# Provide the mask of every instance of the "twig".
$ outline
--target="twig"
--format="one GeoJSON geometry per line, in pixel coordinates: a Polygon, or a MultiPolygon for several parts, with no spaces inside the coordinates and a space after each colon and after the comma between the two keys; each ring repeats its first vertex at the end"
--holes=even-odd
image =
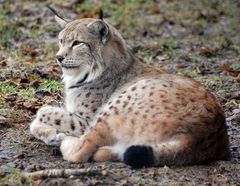
{"type": "Polygon", "coordinates": [[[102,174],[97,170],[93,170],[90,168],[86,169],[51,169],[39,171],[28,173],[23,173],[24,176],[30,177],[35,180],[48,177],[53,178],[61,177],[62,178],[66,178],[72,176],[94,176],[102,174]]]}
{"type": "Polygon", "coordinates": [[[12,147],[5,148],[1,148],[0,151],[9,150],[15,148],[15,146],[10,146],[12,147]]]}
{"type": "Polygon", "coordinates": [[[2,59],[4,60],[0,61],[0,63],[3,63],[7,61],[7,59],[2,59]]]}
{"type": "Polygon", "coordinates": [[[0,140],[8,134],[6,133],[4,133],[4,134],[0,136],[0,140]]]}

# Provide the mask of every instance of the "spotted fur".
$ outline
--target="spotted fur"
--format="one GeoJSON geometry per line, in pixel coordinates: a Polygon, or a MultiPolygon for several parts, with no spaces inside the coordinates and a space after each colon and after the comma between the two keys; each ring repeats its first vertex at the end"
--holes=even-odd
{"type": "Polygon", "coordinates": [[[118,31],[108,23],[102,20],[94,19],[80,19],[68,23],[56,16],[57,21],[64,27],[59,36],[59,50],[56,56],[57,60],[63,71],[63,81],[65,85],[65,107],[60,108],[49,106],[43,107],[38,111],[36,119],[31,123],[30,130],[34,136],[49,145],[59,145],[64,159],[73,162],[85,162],[91,159],[98,161],[123,161],[128,164],[136,167],[161,165],[184,165],[205,163],[211,160],[226,159],[228,154],[228,139],[224,113],[214,96],[200,84],[186,77],[164,74],[153,68],[138,61],[133,55],[118,31]]]}

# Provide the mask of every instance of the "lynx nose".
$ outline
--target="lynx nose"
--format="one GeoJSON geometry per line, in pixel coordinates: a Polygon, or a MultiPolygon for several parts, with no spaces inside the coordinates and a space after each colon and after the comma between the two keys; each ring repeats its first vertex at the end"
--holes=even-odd
{"type": "Polygon", "coordinates": [[[59,63],[63,63],[62,62],[64,59],[64,57],[57,55],[56,58],[59,63]]]}

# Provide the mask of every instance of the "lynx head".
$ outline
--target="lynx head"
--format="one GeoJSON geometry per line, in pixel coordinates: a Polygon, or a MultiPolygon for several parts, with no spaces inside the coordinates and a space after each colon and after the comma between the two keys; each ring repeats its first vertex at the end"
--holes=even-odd
{"type": "Polygon", "coordinates": [[[73,86],[77,83],[84,83],[93,81],[98,77],[102,75],[105,70],[110,69],[114,73],[116,73],[127,66],[127,62],[130,58],[131,54],[129,53],[125,42],[117,30],[116,30],[109,24],[101,19],[94,19],[90,18],[74,20],[75,21],[68,22],[61,18],[57,16],[55,16],[56,21],[64,28],[60,33],[58,38],[59,44],[59,50],[56,55],[56,59],[58,63],[61,67],[63,72],[63,80],[67,86],[73,86]]]}

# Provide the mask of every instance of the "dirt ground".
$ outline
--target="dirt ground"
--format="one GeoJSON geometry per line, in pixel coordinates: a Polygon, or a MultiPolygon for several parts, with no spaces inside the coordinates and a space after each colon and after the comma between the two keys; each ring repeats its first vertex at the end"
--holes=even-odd
{"type": "Polygon", "coordinates": [[[240,34],[240,2],[236,0],[204,0],[200,1],[190,0],[179,1],[175,0],[136,1],[110,0],[97,1],[93,0],[86,1],[78,0],[45,1],[41,0],[33,1],[0,0],[0,120],[0,185],[199,185],[240,185],[240,34]],[[32,137],[29,132],[29,124],[38,109],[45,104],[58,104],[62,102],[63,98],[60,70],[54,60],[54,55],[57,50],[57,35],[60,29],[56,23],[52,14],[46,7],[47,3],[56,8],[61,14],[70,19],[98,16],[100,8],[103,9],[105,19],[119,29],[137,57],[143,61],[158,68],[167,73],[186,75],[195,79],[202,83],[216,95],[225,112],[230,142],[231,158],[227,161],[221,161],[199,166],[177,167],[159,167],[134,170],[121,163],[98,163],[76,164],[63,161],[58,149],[54,147],[49,147],[32,137]],[[65,178],[49,178],[34,180],[23,176],[22,172],[32,172],[52,168],[88,168],[96,172],[77,177],[65,178]]]}

